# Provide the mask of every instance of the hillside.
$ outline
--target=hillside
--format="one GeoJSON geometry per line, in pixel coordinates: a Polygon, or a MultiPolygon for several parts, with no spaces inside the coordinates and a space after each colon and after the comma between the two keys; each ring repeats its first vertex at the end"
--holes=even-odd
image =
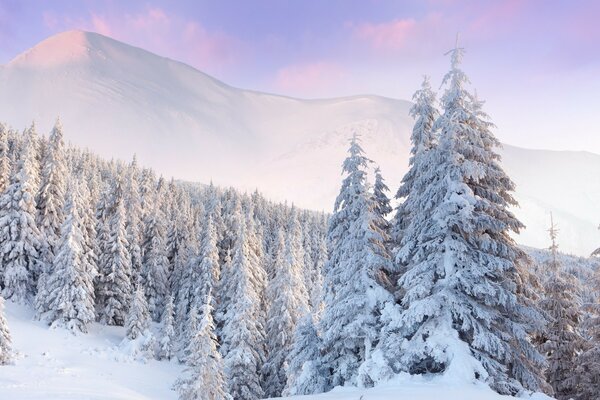
{"type": "MultiPolygon", "coordinates": [[[[35,119],[41,132],[47,132],[58,114],[62,118],[67,139],[78,145],[88,147],[103,156],[130,159],[134,148],[141,162],[154,168],[163,174],[185,180],[231,185],[248,190],[259,189],[275,200],[286,200],[308,208],[330,210],[340,182],[340,167],[349,137],[354,130],[362,134],[365,150],[381,167],[391,189],[395,191],[407,167],[412,119],[408,116],[409,102],[374,96],[366,96],[321,100],[302,100],[233,88],[191,67],[94,33],[71,31],[51,37],[17,57],[0,69],[0,120],[22,129],[35,119]]],[[[600,244],[600,235],[596,229],[600,216],[600,156],[588,153],[530,150],[506,146],[502,152],[505,167],[517,184],[517,195],[522,207],[516,211],[528,228],[519,238],[520,243],[538,247],[546,245],[546,229],[549,211],[553,211],[561,230],[562,249],[576,254],[587,255],[600,244]]]]}

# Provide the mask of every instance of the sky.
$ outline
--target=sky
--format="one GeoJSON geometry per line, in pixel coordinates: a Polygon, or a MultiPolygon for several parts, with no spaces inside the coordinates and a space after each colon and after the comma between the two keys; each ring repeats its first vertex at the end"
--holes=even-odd
{"type": "Polygon", "coordinates": [[[333,97],[367,93],[408,100],[419,86],[423,75],[429,75],[437,89],[450,61],[443,55],[455,45],[458,33],[460,46],[467,50],[463,66],[480,98],[486,100],[486,109],[497,126],[497,135],[504,142],[525,147],[562,150],[585,150],[600,153],[600,131],[596,116],[600,109],[600,2],[593,0],[361,0],[200,0],[180,1],[0,0],[0,64],[5,63],[47,37],[66,30],[79,29],[97,32],[189,64],[233,86],[305,98],[333,97]]]}

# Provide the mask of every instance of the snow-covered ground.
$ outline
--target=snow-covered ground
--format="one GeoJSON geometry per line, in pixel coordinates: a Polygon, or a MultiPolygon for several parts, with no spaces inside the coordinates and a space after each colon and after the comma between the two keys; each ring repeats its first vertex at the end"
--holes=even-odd
{"type": "MultiPolygon", "coordinates": [[[[156,400],[177,399],[177,393],[171,388],[183,368],[175,362],[149,360],[145,362],[134,359],[118,347],[124,336],[124,328],[93,324],[89,333],[75,336],[68,331],[61,329],[50,329],[45,324],[33,319],[33,313],[30,308],[6,302],[6,315],[13,339],[13,345],[18,355],[13,365],[0,366],[0,399],[5,400],[156,400]]],[[[395,399],[420,400],[499,400],[510,398],[496,394],[484,385],[467,383],[445,376],[431,379],[406,375],[372,389],[338,388],[329,393],[312,396],[298,396],[293,398],[300,400],[389,400],[395,399]]],[[[533,395],[532,400],[549,400],[545,395],[533,395]]]]}
{"type": "MultiPolygon", "coordinates": [[[[135,151],[141,164],[155,168],[159,173],[184,180],[233,186],[251,191],[257,188],[271,199],[292,202],[302,207],[330,211],[339,188],[341,163],[345,156],[349,138],[355,130],[361,134],[367,155],[379,164],[391,190],[395,192],[407,168],[413,119],[408,115],[409,101],[364,95],[335,99],[303,100],[234,88],[184,64],[165,58],[94,33],[71,31],[47,39],[0,68],[0,119],[21,130],[35,120],[40,133],[48,133],[57,115],[62,119],[67,140],[109,158],[130,159],[135,151]]],[[[560,243],[563,250],[586,256],[600,244],[600,235],[596,228],[600,220],[600,156],[591,153],[535,150],[506,146],[502,152],[504,167],[517,185],[516,196],[522,206],[515,212],[528,228],[518,239],[519,243],[537,247],[547,247],[547,229],[551,210],[561,231],[560,243]]],[[[496,131],[502,139],[502,126],[496,131]]]]}
{"type": "MultiPolygon", "coordinates": [[[[398,377],[394,380],[370,389],[345,388],[339,387],[328,393],[318,395],[289,397],[286,399],[307,400],[507,400],[514,397],[499,395],[483,384],[470,384],[443,377],[431,379],[408,375],[398,377]]],[[[541,394],[534,394],[523,398],[533,400],[551,400],[548,396],[541,394]]]]}
{"type": "Polygon", "coordinates": [[[0,399],[5,400],[37,399],[42,400],[162,400],[177,399],[177,393],[171,389],[181,370],[181,366],[175,362],[137,361],[118,348],[125,334],[124,328],[93,324],[88,334],[75,336],[65,329],[50,329],[43,323],[33,320],[33,312],[28,308],[6,301],[6,314],[13,341],[13,347],[18,353],[14,365],[0,366],[0,399]]]}

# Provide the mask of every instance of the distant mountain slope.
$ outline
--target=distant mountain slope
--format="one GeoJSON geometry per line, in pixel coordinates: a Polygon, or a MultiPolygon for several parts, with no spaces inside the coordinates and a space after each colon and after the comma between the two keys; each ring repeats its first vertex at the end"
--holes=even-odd
{"type": "MultiPolygon", "coordinates": [[[[61,116],[67,138],[76,144],[89,147],[104,156],[129,159],[135,151],[143,164],[149,165],[166,175],[188,180],[230,185],[250,190],[258,188],[274,199],[292,201],[304,207],[330,210],[340,183],[340,165],[345,154],[348,138],[353,131],[361,132],[367,154],[379,163],[394,192],[407,166],[412,119],[408,116],[409,102],[374,96],[366,96],[321,100],[302,100],[233,88],[188,66],[94,33],[71,31],[51,37],[16,58],[0,70],[0,119],[22,129],[35,118],[41,131],[48,131],[57,115],[61,116]]],[[[546,244],[547,211],[554,210],[562,232],[562,249],[585,255],[600,244],[600,235],[594,228],[600,221],[600,156],[583,153],[534,151],[507,146],[503,152],[506,168],[518,185],[518,197],[523,205],[518,213],[529,228],[519,239],[524,244],[539,246],[546,244]]]]}

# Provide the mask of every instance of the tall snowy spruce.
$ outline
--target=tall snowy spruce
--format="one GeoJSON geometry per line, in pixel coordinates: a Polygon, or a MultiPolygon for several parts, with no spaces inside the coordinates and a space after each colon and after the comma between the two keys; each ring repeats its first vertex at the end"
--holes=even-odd
{"type": "Polygon", "coordinates": [[[302,270],[296,269],[294,249],[294,242],[296,238],[293,231],[288,231],[285,238],[281,227],[277,235],[274,265],[274,275],[267,288],[267,310],[266,333],[267,358],[263,368],[263,374],[265,378],[265,395],[272,397],[280,397],[285,386],[287,379],[287,357],[293,346],[294,334],[299,319],[308,313],[308,302],[301,290],[304,286],[302,270]]]}
{"type": "Polygon", "coordinates": [[[174,357],[175,349],[175,345],[174,340],[175,340],[174,317],[174,305],[172,296],[168,296],[161,320],[161,335],[159,343],[159,359],[164,359],[169,360],[174,357]]]}
{"type": "Polygon", "coordinates": [[[130,340],[136,340],[145,335],[146,335],[150,325],[150,316],[147,303],[142,289],[138,287],[138,289],[133,292],[130,306],[128,312],[125,325],[126,331],[126,338],[130,340]]]}
{"type": "Polygon", "coordinates": [[[9,136],[7,128],[4,124],[0,123],[0,193],[3,193],[9,185],[11,168],[10,161],[10,151],[8,137],[9,136]]]}
{"type": "Polygon", "coordinates": [[[125,227],[126,220],[124,200],[120,182],[116,181],[111,192],[110,207],[106,209],[106,217],[107,221],[104,238],[105,242],[102,247],[103,252],[99,259],[99,268],[96,287],[98,316],[100,321],[105,324],[122,326],[125,322],[132,289],[131,280],[131,259],[128,249],[127,235],[125,227]]]}
{"type": "Polygon", "coordinates": [[[363,155],[363,151],[355,134],[351,141],[348,156],[343,164],[343,171],[346,175],[335,203],[334,212],[330,220],[328,239],[329,259],[325,267],[324,290],[324,302],[325,306],[320,323],[323,343],[323,361],[330,374],[329,387],[347,384],[366,386],[374,384],[372,377],[360,370],[361,365],[369,359],[370,353],[377,344],[381,327],[380,310],[388,303],[393,301],[390,294],[379,284],[376,278],[381,271],[390,268],[391,261],[385,246],[388,237],[381,229],[382,223],[366,181],[366,170],[369,160],[363,155]]]}
{"type": "Polygon", "coordinates": [[[12,340],[4,313],[4,299],[0,296],[0,366],[3,365],[10,364],[13,359],[12,340]]]}
{"type": "Polygon", "coordinates": [[[320,351],[321,347],[321,341],[318,335],[312,315],[306,315],[303,319],[299,321],[296,330],[292,348],[288,356],[287,380],[285,389],[283,393],[285,396],[306,395],[316,393],[321,393],[327,390],[328,384],[327,374],[323,367],[320,351]]]}
{"type": "Polygon", "coordinates": [[[578,331],[582,316],[580,305],[576,297],[577,289],[574,282],[574,277],[566,275],[558,259],[557,231],[552,219],[549,231],[551,240],[551,256],[548,266],[550,273],[550,277],[544,285],[545,293],[540,305],[549,317],[549,323],[543,335],[545,340],[541,347],[547,359],[546,380],[552,387],[554,397],[559,400],[566,400],[576,397],[578,386],[578,379],[580,375],[574,373],[578,365],[577,357],[584,346],[584,341],[578,331]]]}
{"type": "Polygon", "coordinates": [[[190,342],[188,351],[190,355],[186,362],[187,367],[184,372],[184,375],[176,384],[181,400],[229,400],[233,398],[228,394],[223,369],[223,361],[217,349],[217,339],[214,331],[215,329],[212,316],[212,306],[211,308],[212,299],[210,293],[205,300],[207,300],[201,310],[201,318],[196,332],[194,332],[190,342]]]}
{"type": "Polygon", "coordinates": [[[71,182],[68,191],[68,196],[64,211],[66,218],[62,225],[60,238],[57,248],[57,253],[53,261],[52,270],[47,283],[49,290],[47,298],[48,304],[44,308],[48,310],[49,320],[53,326],[63,326],[75,332],[87,332],[87,326],[95,319],[94,302],[93,276],[86,264],[87,260],[83,252],[83,227],[81,194],[77,182],[71,182]]]}
{"type": "MultiPolygon", "coordinates": [[[[500,158],[494,149],[500,144],[490,131],[491,125],[465,88],[468,79],[459,67],[464,49],[456,48],[451,51],[451,69],[444,78],[447,88],[442,100],[443,113],[432,126],[439,136],[439,144],[427,151],[414,153],[410,174],[404,181],[409,192],[400,194],[408,197],[401,210],[409,215],[397,258],[408,266],[398,283],[404,292],[402,303],[404,310],[400,324],[407,339],[401,350],[401,368],[414,374],[429,373],[444,373],[468,380],[478,379],[486,382],[499,393],[514,394],[526,389],[537,390],[543,380],[531,366],[542,363],[543,359],[530,343],[524,315],[531,315],[529,309],[520,303],[517,294],[517,263],[525,256],[509,236],[510,231],[518,232],[522,225],[507,208],[516,203],[511,194],[515,186],[499,165],[500,158]]],[[[413,137],[413,145],[418,151],[418,137],[413,137]]]]}
{"type": "MultiPolygon", "coordinates": [[[[592,400],[596,399],[600,390],[600,298],[597,292],[592,304],[587,305],[589,316],[582,322],[581,326],[584,332],[585,342],[583,348],[576,361],[576,368],[574,374],[578,380],[578,392],[574,399],[579,400],[592,400]]],[[[600,270],[596,269],[593,276],[595,286],[600,282],[600,270]]]]}
{"type": "Polygon", "coordinates": [[[413,96],[413,105],[410,110],[410,115],[416,120],[412,131],[411,138],[412,145],[411,150],[411,156],[409,160],[409,170],[404,176],[400,186],[396,194],[396,199],[402,202],[397,206],[396,212],[392,221],[391,233],[392,239],[397,246],[400,246],[404,230],[408,225],[410,217],[409,210],[411,201],[409,199],[416,196],[421,191],[425,188],[415,186],[415,182],[420,176],[421,171],[426,167],[425,163],[429,160],[427,152],[433,148],[437,143],[435,133],[433,127],[435,122],[439,116],[439,112],[436,107],[436,94],[432,91],[429,78],[425,75],[420,89],[413,96]]]}
{"type": "Polygon", "coordinates": [[[24,142],[19,150],[18,161],[12,173],[9,186],[0,198],[0,254],[3,271],[3,296],[7,299],[22,303],[27,303],[32,299],[41,264],[40,258],[41,240],[41,235],[35,221],[36,210],[35,197],[37,189],[36,163],[35,138],[30,128],[25,134],[24,142]]]}
{"type": "MultiPolygon", "coordinates": [[[[256,272],[259,261],[254,250],[256,243],[251,243],[255,236],[248,232],[248,222],[240,215],[236,218],[239,222],[238,231],[233,250],[231,265],[231,274],[228,278],[227,289],[232,297],[224,316],[224,324],[221,335],[223,343],[221,350],[224,358],[225,374],[227,378],[229,394],[236,400],[256,400],[263,397],[263,391],[260,384],[260,371],[262,364],[262,349],[264,338],[260,321],[260,309],[261,301],[257,291],[256,272]]],[[[238,207],[236,214],[242,212],[238,207]]]]}

